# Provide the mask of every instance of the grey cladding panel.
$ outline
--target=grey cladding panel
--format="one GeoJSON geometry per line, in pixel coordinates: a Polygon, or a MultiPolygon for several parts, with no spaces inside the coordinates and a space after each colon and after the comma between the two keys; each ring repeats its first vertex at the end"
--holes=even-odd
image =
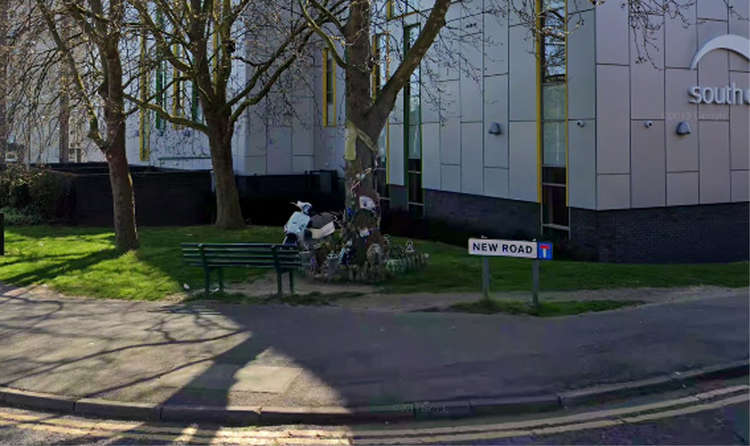
{"type": "Polygon", "coordinates": [[[536,120],[536,62],[533,52],[533,41],[528,30],[521,26],[515,26],[510,28],[510,41],[513,43],[510,48],[510,90],[509,94],[511,106],[510,111],[510,119],[514,121],[531,121],[536,120]]]}
{"type": "Polygon", "coordinates": [[[510,158],[509,162],[510,172],[510,182],[509,197],[513,199],[538,202],[537,144],[536,122],[510,122],[510,158]]]}
{"type": "Polygon", "coordinates": [[[653,126],[648,128],[644,125],[644,121],[633,121],[631,131],[632,139],[631,194],[632,207],[649,207],[664,206],[666,202],[666,191],[664,133],[664,121],[653,121],[653,126]]]}
{"type": "Polygon", "coordinates": [[[667,170],[671,172],[678,171],[698,171],[698,131],[697,106],[688,102],[688,89],[697,84],[697,71],[688,69],[667,69],[666,74],[666,130],[667,170]],[[692,131],[690,135],[678,136],[675,130],[681,121],[686,121],[690,126],[692,131]]]}
{"type": "Polygon", "coordinates": [[[630,108],[628,87],[629,83],[629,67],[598,65],[597,71],[597,173],[628,173],[630,169],[630,108]]]}
{"type": "Polygon", "coordinates": [[[729,132],[729,122],[711,121],[700,122],[700,200],[701,204],[714,203],[730,202],[730,181],[729,132]]]}
{"type": "MultiPolygon", "coordinates": [[[[591,119],[595,117],[596,78],[595,57],[595,36],[594,11],[590,10],[580,15],[580,28],[569,34],[568,47],[568,99],[569,119],[591,119]]],[[[578,24],[578,18],[573,17],[571,23],[578,24]]]]}
{"type": "Polygon", "coordinates": [[[569,207],[588,209],[596,209],[596,171],[595,120],[584,121],[584,127],[580,127],[575,121],[569,121],[569,167],[569,207]]]}
{"type": "Polygon", "coordinates": [[[461,126],[461,191],[465,193],[474,194],[482,194],[483,182],[483,150],[482,123],[463,123],[461,126]]]}
{"type": "Polygon", "coordinates": [[[508,163],[508,94],[507,75],[488,77],[485,78],[485,95],[484,99],[485,117],[485,124],[483,132],[484,142],[484,165],[487,167],[507,167],[508,163]],[[502,134],[498,135],[489,133],[489,129],[494,122],[500,123],[502,134]]]}

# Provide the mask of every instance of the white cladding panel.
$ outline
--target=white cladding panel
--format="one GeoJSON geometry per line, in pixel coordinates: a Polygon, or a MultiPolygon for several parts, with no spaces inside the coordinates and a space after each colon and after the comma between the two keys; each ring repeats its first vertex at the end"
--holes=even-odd
{"type": "Polygon", "coordinates": [[[667,173],[667,206],[673,206],[690,205],[699,202],[699,172],[680,172],[678,173],[667,173]]]}
{"type": "MultiPolygon", "coordinates": [[[[631,58],[630,81],[631,101],[631,119],[664,119],[664,100],[660,100],[665,93],[664,58],[664,27],[650,35],[650,42],[646,49],[642,51],[641,56],[649,58],[639,62],[636,43],[631,39],[631,58]]],[[[652,19],[652,26],[660,26],[656,19],[652,19]]]]}
{"type": "Polygon", "coordinates": [[[461,191],[464,193],[477,195],[482,194],[483,184],[483,172],[482,123],[462,123],[461,134],[461,191]]]}
{"type": "Polygon", "coordinates": [[[485,77],[485,84],[484,107],[485,111],[484,132],[484,166],[489,167],[508,167],[508,76],[506,75],[485,77]],[[500,125],[501,134],[490,134],[489,131],[494,122],[500,125]]]}
{"type": "Polygon", "coordinates": [[[618,64],[627,65],[629,61],[629,32],[627,7],[623,8],[623,2],[619,1],[607,1],[596,8],[596,34],[597,56],[597,63],[610,64],[618,64]]]}
{"type": "Polygon", "coordinates": [[[577,18],[571,18],[572,22],[580,27],[570,34],[568,40],[568,87],[569,91],[568,102],[568,113],[570,119],[594,119],[596,112],[596,74],[595,61],[596,53],[595,48],[596,42],[595,38],[594,11],[590,10],[580,14],[577,18]]]}
{"type": "Polygon", "coordinates": [[[536,66],[536,61],[533,53],[534,49],[534,40],[527,29],[522,26],[512,26],[510,30],[510,73],[510,90],[509,94],[510,100],[510,121],[536,121],[537,108],[536,103],[536,85],[537,81],[536,66]]]}
{"type": "Polygon", "coordinates": [[[510,157],[509,161],[510,173],[509,198],[519,200],[534,202],[538,202],[537,144],[537,127],[535,122],[510,122],[510,157]]]}
{"type": "Polygon", "coordinates": [[[606,174],[619,173],[629,173],[630,169],[630,97],[627,86],[629,85],[629,71],[628,66],[598,65],[597,72],[597,172],[606,174]]]}
{"type": "Polygon", "coordinates": [[[725,121],[702,121],[699,128],[700,146],[700,204],[729,202],[731,198],[730,189],[731,182],[730,177],[729,136],[729,123],[725,121]]]}
{"type": "Polygon", "coordinates": [[[664,135],[664,121],[654,121],[652,127],[646,127],[645,121],[632,121],[631,131],[632,139],[632,165],[631,169],[632,179],[631,191],[632,195],[631,199],[633,208],[664,206],[666,202],[666,179],[664,135]]]}
{"type": "Polygon", "coordinates": [[[568,167],[569,189],[569,206],[578,208],[591,209],[596,209],[596,124],[594,120],[582,121],[582,127],[575,121],[569,121],[569,163],[568,167]]]}
{"type": "Polygon", "coordinates": [[[427,189],[434,189],[439,190],[441,187],[441,162],[439,138],[440,130],[439,124],[435,123],[423,125],[422,132],[422,179],[423,187],[427,189]]]}
{"type": "Polygon", "coordinates": [[[667,171],[672,172],[698,171],[698,144],[697,131],[698,127],[697,106],[688,102],[687,97],[687,92],[689,88],[697,83],[697,71],[688,69],[667,69],[666,74],[666,83],[667,87],[666,94],[666,163],[667,171]],[[685,121],[693,131],[692,135],[679,136],[675,131],[679,123],[685,121]]]}

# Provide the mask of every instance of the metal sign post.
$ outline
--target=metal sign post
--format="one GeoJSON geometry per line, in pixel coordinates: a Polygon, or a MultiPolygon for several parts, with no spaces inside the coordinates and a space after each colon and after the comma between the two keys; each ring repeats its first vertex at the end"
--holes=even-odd
{"type": "Polygon", "coordinates": [[[489,258],[486,256],[482,256],[482,291],[484,299],[489,299],[490,278],[489,265],[489,258]]]}
{"type": "Polygon", "coordinates": [[[532,263],[532,302],[535,309],[538,309],[539,305],[538,295],[539,291],[539,283],[540,261],[536,258],[532,263]]]}
{"type": "Polygon", "coordinates": [[[489,263],[489,257],[498,256],[522,258],[532,259],[532,303],[535,308],[539,308],[540,270],[540,260],[552,260],[553,256],[553,247],[551,242],[524,241],[504,240],[493,240],[483,237],[478,239],[474,238],[468,240],[468,254],[473,255],[482,256],[482,291],[484,299],[489,299],[490,278],[489,263]]]}

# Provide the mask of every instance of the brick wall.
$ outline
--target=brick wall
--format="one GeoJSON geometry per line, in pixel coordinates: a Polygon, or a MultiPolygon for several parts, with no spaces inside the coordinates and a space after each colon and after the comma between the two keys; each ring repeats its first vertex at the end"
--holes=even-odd
{"type": "Polygon", "coordinates": [[[745,260],[749,258],[750,232],[749,203],[743,203],[606,211],[594,211],[571,208],[571,242],[579,258],[588,258],[606,262],[663,263],[723,262],[745,260]]]}

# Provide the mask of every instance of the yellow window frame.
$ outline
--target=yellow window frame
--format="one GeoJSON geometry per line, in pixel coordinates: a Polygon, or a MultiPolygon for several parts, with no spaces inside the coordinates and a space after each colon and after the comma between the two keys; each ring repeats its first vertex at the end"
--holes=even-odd
{"type": "Polygon", "coordinates": [[[322,123],[323,127],[335,127],[336,125],[337,114],[336,103],[336,64],[330,56],[331,48],[324,48],[322,51],[322,123]],[[329,63],[330,65],[331,80],[330,78],[332,104],[332,112],[329,116],[328,103],[328,89],[329,63]]]}

